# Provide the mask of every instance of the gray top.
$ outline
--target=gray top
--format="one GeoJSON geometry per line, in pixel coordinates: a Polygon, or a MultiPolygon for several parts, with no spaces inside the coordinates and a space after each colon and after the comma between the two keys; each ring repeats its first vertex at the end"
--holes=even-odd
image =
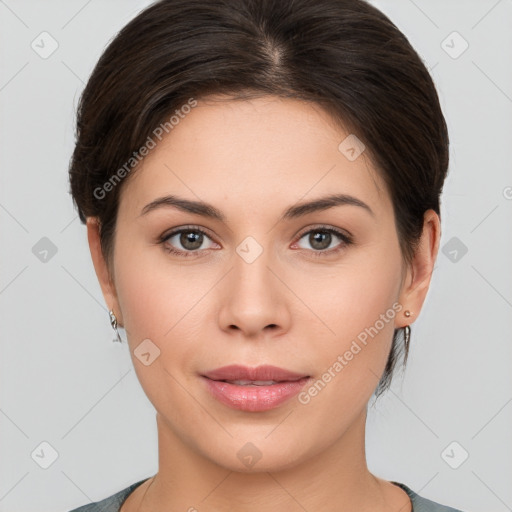
{"type": "MultiPolygon", "coordinates": [[[[132,491],[148,479],[148,478],[135,483],[111,496],[97,502],[87,504],[72,510],[68,512],[119,512],[122,505],[132,491]]],[[[407,493],[411,500],[413,512],[463,512],[458,509],[453,508],[442,505],[422,497],[417,494],[404,484],[392,481],[392,483],[402,488],[407,493]]]]}

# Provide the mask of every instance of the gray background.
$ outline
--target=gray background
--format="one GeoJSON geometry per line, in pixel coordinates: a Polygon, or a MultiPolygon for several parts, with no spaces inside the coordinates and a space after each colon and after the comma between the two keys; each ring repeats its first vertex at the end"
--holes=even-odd
{"type": "MultiPolygon", "coordinates": [[[[0,511],[65,511],[93,500],[99,500],[157,472],[157,446],[155,412],[136,379],[126,344],[113,343],[107,312],[89,255],[85,228],[79,221],[68,194],[67,167],[73,146],[74,111],[81,90],[107,42],[148,2],[140,0],[64,0],[56,1],[0,0],[0,170],[1,263],[0,268],[1,353],[0,366],[0,511]],[[54,39],[59,47],[49,56],[43,53],[51,51],[54,39]],[[52,448],[59,455],[52,464],[52,448]]],[[[374,1],[405,33],[429,67],[437,85],[451,135],[451,165],[442,200],[442,246],[424,311],[412,327],[412,349],[404,378],[397,372],[392,389],[368,409],[367,454],[370,469],[382,478],[403,482],[425,497],[468,511],[493,512],[512,510],[512,371],[512,271],[511,210],[512,206],[511,140],[512,124],[512,0],[416,0],[374,1]]]]}

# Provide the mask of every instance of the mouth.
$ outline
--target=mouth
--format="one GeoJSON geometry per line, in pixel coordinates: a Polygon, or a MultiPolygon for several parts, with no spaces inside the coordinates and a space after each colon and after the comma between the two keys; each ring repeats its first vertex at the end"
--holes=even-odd
{"type": "Polygon", "coordinates": [[[249,412],[261,412],[278,407],[299,393],[311,377],[307,375],[268,365],[254,368],[236,365],[231,365],[214,370],[201,375],[210,394],[220,402],[231,408],[249,412]]]}
{"type": "Polygon", "coordinates": [[[268,386],[276,384],[283,382],[290,382],[288,381],[276,381],[272,380],[264,381],[239,380],[221,380],[217,382],[228,382],[226,383],[242,386],[268,386]]]}

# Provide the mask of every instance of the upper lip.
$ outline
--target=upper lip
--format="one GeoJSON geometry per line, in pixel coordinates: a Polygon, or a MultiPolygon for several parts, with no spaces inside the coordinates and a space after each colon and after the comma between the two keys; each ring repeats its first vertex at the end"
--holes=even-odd
{"type": "Polygon", "coordinates": [[[223,380],[232,381],[237,380],[260,381],[274,381],[278,382],[287,381],[294,381],[308,376],[308,375],[290,371],[285,369],[269,365],[264,365],[252,368],[240,365],[229,365],[206,372],[202,375],[212,380],[223,380]]]}

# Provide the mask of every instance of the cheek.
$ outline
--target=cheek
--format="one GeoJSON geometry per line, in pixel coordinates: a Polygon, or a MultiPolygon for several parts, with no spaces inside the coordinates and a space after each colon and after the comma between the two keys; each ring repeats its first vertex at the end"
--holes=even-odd
{"type": "Polygon", "coordinates": [[[164,404],[173,403],[185,408],[189,397],[182,389],[179,383],[184,381],[175,369],[185,367],[191,348],[184,338],[195,339],[197,335],[189,328],[199,324],[201,320],[201,307],[196,307],[199,295],[197,289],[187,285],[186,279],[178,266],[166,266],[164,257],[158,255],[159,247],[149,248],[130,246],[130,250],[123,251],[123,241],[121,237],[116,248],[116,287],[119,303],[122,313],[133,365],[140,383],[148,398],[157,410],[166,409],[164,404]]]}
{"type": "Polygon", "coordinates": [[[211,304],[208,300],[207,292],[216,281],[218,276],[196,271],[192,266],[180,267],[176,262],[172,263],[167,260],[165,252],[161,247],[136,247],[130,244],[130,250],[122,251],[122,247],[127,246],[120,235],[116,249],[116,287],[133,363],[140,381],[150,399],[156,394],[177,391],[179,387],[169,374],[174,375],[178,372],[190,376],[194,373],[194,362],[201,359],[200,352],[204,350],[205,326],[212,318],[211,304]],[[146,345],[158,355],[148,367],[142,364],[138,357],[146,345]],[[165,391],[159,389],[164,382],[165,391]]]}
{"type": "Polygon", "coordinates": [[[321,393],[325,400],[359,401],[370,397],[384,369],[391,346],[394,330],[394,322],[402,306],[396,302],[399,295],[401,271],[399,251],[391,244],[387,246],[381,246],[379,251],[360,252],[353,263],[349,262],[330,274],[319,279],[318,275],[301,278],[301,293],[308,293],[307,303],[315,314],[312,324],[310,337],[314,336],[317,341],[315,351],[311,354],[314,359],[313,366],[321,371],[327,389],[321,393]]]}
{"type": "Polygon", "coordinates": [[[183,271],[178,265],[167,264],[163,248],[159,246],[145,246],[143,242],[130,244],[126,241],[130,239],[137,239],[136,235],[130,236],[119,233],[116,242],[115,268],[116,272],[116,288],[126,330],[130,333],[133,341],[146,338],[161,340],[186,313],[195,299],[197,303],[197,290],[188,284],[183,271]]]}
{"type": "Polygon", "coordinates": [[[392,307],[399,295],[401,268],[394,257],[386,258],[371,257],[371,255],[358,257],[358,262],[353,264],[348,263],[328,275],[296,276],[295,283],[302,283],[297,294],[304,297],[306,302],[317,318],[323,321],[322,336],[326,341],[333,341],[341,347],[367,329],[377,324],[378,329],[388,333],[393,330],[393,319],[396,312],[392,307]],[[387,320],[392,319],[382,325],[380,319],[382,314],[386,315],[388,311],[387,320]]]}

